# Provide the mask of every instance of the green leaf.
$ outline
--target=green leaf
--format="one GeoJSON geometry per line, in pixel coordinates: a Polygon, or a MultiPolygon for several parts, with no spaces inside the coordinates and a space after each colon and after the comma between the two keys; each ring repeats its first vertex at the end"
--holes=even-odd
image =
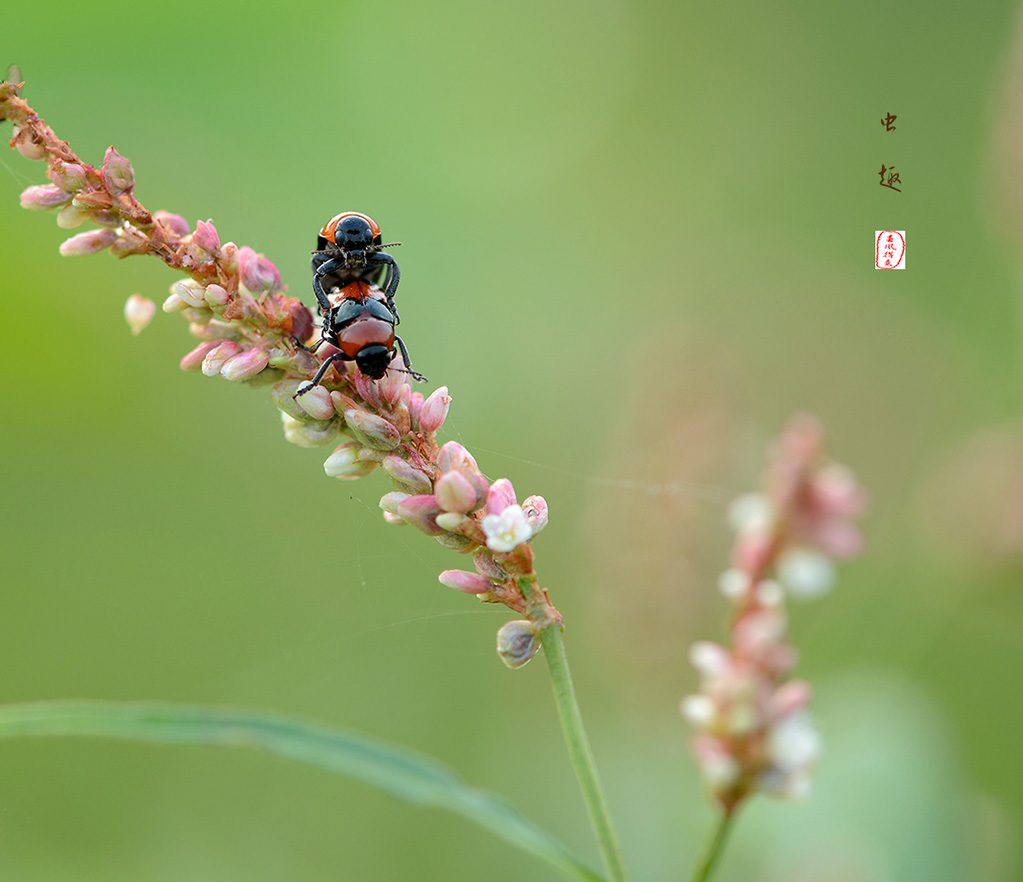
{"type": "Polygon", "coordinates": [[[81,735],[170,743],[252,747],[362,781],[410,803],[443,808],[460,815],[559,869],[567,876],[587,882],[603,882],[603,878],[584,865],[550,835],[520,814],[510,803],[495,795],[468,786],[449,768],[432,759],[364,735],[323,727],[281,716],[169,704],[69,700],[0,705],[0,738],[81,735]]]}

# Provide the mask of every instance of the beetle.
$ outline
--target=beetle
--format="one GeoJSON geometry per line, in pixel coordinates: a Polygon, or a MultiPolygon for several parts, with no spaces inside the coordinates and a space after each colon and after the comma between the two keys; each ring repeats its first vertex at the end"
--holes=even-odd
{"type": "Polygon", "coordinates": [[[419,382],[425,381],[425,377],[411,369],[407,348],[401,338],[395,335],[396,316],[388,306],[385,292],[363,280],[354,280],[332,293],[323,316],[322,336],[313,351],[324,343],[334,346],[337,351],[325,359],[309,384],[298,389],[295,394],[296,398],[320,383],[327,370],[337,361],[355,361],[362,373],[376,381],[383,377],[396,353],[396,348],[400,351],[408,373],[419,382]]]}
{"type": "Polygon", "coordinates": [[[392,256],[381,249],[398,246],[402,243],[382,244],[380,226],[371,218],[358,212],[344,212],[337,215],[325,224],[318,236],[317,250],[312,253],[313,289],[322,315],[326,315],[332,307],[325,289],[344,288],[352,281],[364,281],[381,287],[387,307],[393,315],[396,325],[400,320],[394,302],[394,295],[400,280],[400,271],[392,256]]]}

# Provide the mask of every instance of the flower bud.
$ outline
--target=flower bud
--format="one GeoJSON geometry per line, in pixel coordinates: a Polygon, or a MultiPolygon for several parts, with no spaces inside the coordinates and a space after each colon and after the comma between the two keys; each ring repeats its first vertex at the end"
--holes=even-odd
{"type": "Polygon", "coordinates": [[[819,597],[829,593],[834,586],[836,579],[835,565],[827,556],[816,550],[807,548],[792,548],[785,551],[778,557],[777,564],[778,577],[791,596],[802,599],[809,599],[819,597]]]}
{"type": "Polygon", "coordinates": [[[202,266],[210,263],[219,252],[221,245],[220,238],[212,222],[197,221],[196,231],[192,235],[185,249],[185,266],[197,265],[202,266]]]}
{"type": "Polygon", "coordinates": [[[400,400],[402,388],[408,383],[407,375],[401,372],[404,367],[400,355],[396,354],[389,367],[398,368],[387,370],[382,378],[376,381],[377,393],[382,401],[393,407],[400,400]]]}
{"type": "Polygon", "coordinates": [[[339,433],[340,427],[339,420],[333,419],[328,421],[304,422],[293,418],[282,412],[281,416],[286,440],[299,446],[308,448],[322,446],[332,442],[339,433]]]}
{"type": "Polygon", "coordinates": [[[22,207],[31,210],[48,210],[68,203],[73,198],[71,194],[55,186],[43,185],[35,185],[27,188],[21,193],[20,202],[22,207]]]}
{"type": "Polygon", "coordinates": [[[47,173],[53,183],[62,190],[70,193],[82,189],[87,184],[87,177],[84,167],[77,163],[69,163],[59,160],[49,168],[47,173]]]}
{"type": "Polygon", "coordinates": [[[231,295],[221,286],[217,284],[210,284],[204,289],[203,296],[206,303],[209,307],[215,310],[221,310],[231,301],[231,295]]]}
{"type": "Polygon", "coordinates": [[[80,226],[87,218],[87,213],[72,203],[64,206],[57,215],[57,226],[63,229],[71,229],[80,226]]]}
{"type": "Polygon", "coordinates": [[[544,497],[537,495],[530,495],[521,505],[526,521],[530,528],[534,536],[542,530],[548,524],[548,507],[544,497]]]}
{"type": "Polygon", "coordinates": [[[397,486],[411,495],[429,494],[433,488],[429,475],[406,460],[399,456],[391,454],[383,458],[382,463],[384,471],[390,476],[397,486]]]}
{"type": "Polygon", "coordinates": [[[495,582],[504,582],[509,578],[509,574],[505,568],[495,560],[492,553],[486,547],[481,547],[474,552],[473,557],[474,564],[478,572],[482,575],[495,582]]]}
{"type": "Polygon", "coordinates": [[[381,450],[388,450],[397,447],[401,439],[399,433],[389,421],[382,417],[349,407],[344,413],[345,422],[359,440],[366,445],[381,450]]]}
{"type": "Polygon", "coordinates": [[[256,296],[275,293],[281,289],[281,278],[279,272],[273,263],[247,246],[238,249],[238,264],[241,283],[248,292],[256,296]]]}
{"type": "Polygon", "coordinates": [[[377,463],[359,460],[360,445],[355,442],[346,442],[337,447],[324,463],[324,470],[327,475],[343,480],[354,480],[370,474],[376,467],[377,463]]]}
{"type": "Polygon", "coordinates": [[[475,573],[458,570],[446,570],[440,573],[438,580],[447,587],[469,594],[481,594],[489,592],[494,586],[488,579],[475,573]]]}
{"type": "Polygon", "coordinates": [[[451,398],[448,393],[448,387],[442,386],[433,392],[424,402],[420,412],[419,421],[422,431],[433,435],[444,424],[451,402],[451,398]]]}
{"type": "Polygon", "coordinates": [[[124,311],[125,318],[133,334],[137,336],[154,318],[157,306],[151,300],[144,298],[137,294],[133,294],[127,300],[124,311]]]}
{"type": "Polygon", "coordinates": [[[445,443],[440,449],[437,458],[438,467],[440,472],[458,471],[473,485],[477,492],[478,499],[473,509],[477,507],[486,499],[490,484],[479,469],[475,460],[465,447],[455,441],[445,443]]]}
{"type": "Polygon", "coordinates": [[[175,294],[192,307],[204,307],[208,305],[205,298],[205,290],[201,284],[192,279],[176,281],[171,287],[171,292],[175,294]]]}
{"type": "Polygon", "coordinates": [[[468,513],[478,504],[478,496],[476,490],[467,478],[457,471],[450,471],[441,475],[437,480],[434,488],[438,501],[444,510],[448,512],[468,513]]]}
{"type": "Polygon", "coordinates": [[[260,373],[267,366],[269,359],[269,353],[261,347],[255,347],[230,358],[223,366],[220,372],[223,377],[230,381],[241,381],[248,380],[260,373]]]}
{"type": "Polygon", "coordinates": [[[446,532],[434,537],[439,544],[448,549],[460,553],[466,553],[478,544],[472,538],[459,534],[446,532]]]}
{"type": "Polygon", "coordinates": [[[526,620],[515,620],[507,623],[501,627],[497,633],[497,651],[503,663],[510,668],[515,669],[523,666],[536,654],[541,644],[539,634],[539,630],[535,624],[526,620]]]}
{"type": "Polygon", "coordinates": [[[514,489],[509,479],[502,478],[495,482],[489,489],[487,495],[487,511],[489,515],[498,515],[506,511],[509,507],[517,505],[514,489]]]}
{"type": "Polygon", "coordinates": [[[332,418],[335,413],[333,402],[329,392],[321,386],[314,386],[293,399],[302,411],[317,420],[326,420],[332,418]]]}
{"type": "Polygon", "coordinates": [[[397,491],[392,491],[384,494],[379,503],[380,508],[386,513],[394,515],[398,515],[398,505],[402,502],[409,498],[409,494],[404,493],[397,491]]]}
{"type": "Polygon", "coordinates": [[[101,174],[104,185],[111,194],[117,196],[130,195],[134,186],[134,173],[130,161],[121,155],[111,146],[106,151],[102,167],[101,174]]]}
{"type": "Polygon", "coordinates": [[[64,241],[59,248],[60,254],[64,256],[76,256],[94,254],[109,247],[117,238],[116,231],[109,229],[92,230],[75,235],[64,241]]]}
{"type": "Polygon", "coordinates": [[[218,346],[211,350],[204,360],[202,366],[202,371],[204,375],[210,377],[218,375],[226,362],[240,353],[241,348],[238,344],[231,341],[223,341],[218,346]]]}
{"type": "Polygon", "coordinates": [[[207,354],[213,349],[220,345],[220,341],[205,341],[183,357],[180,363],[180,368],[185,371],[195,371],[199,370],[207,354]]]}
{"type": "Polygon", "coordinates": [[[442,512],[433,495],[415,495],[399,503],[397,508],[398,514],[413,526],[425,533],[436,536],[446,532],[435,524],[435,517],[442,512]]]}
{"type": "Polygon", "coordinates": [[[34,140],[34,135],[30,129],[15,125],[13,128],[13,137],[11,140],[12,145],[27,159],[32,160],[41,160],[46,154],[45,147],[34,140]]]}
{"type": "Polygon", "coordinates": [[[188,236],[190,229],[188,222],[183,217],[161,210],[159,210],[153,213],[154,219],[179,237],[188,236]]]}
{"type": "Polygon", "coordinates": [[[468,519],[465,515],[455,512],[444,511],[435,518],[436,523],[445,530],[451,532],[457,531],[468,519]]]}
{"type": "Polygon", "coordinates": [[[408,405],[410,412],[411,423],[415,427],[420,429],[420,418],[422,407],[424,402],[424,398],[422,394],[418,392],[410,392],[408,405]]]}

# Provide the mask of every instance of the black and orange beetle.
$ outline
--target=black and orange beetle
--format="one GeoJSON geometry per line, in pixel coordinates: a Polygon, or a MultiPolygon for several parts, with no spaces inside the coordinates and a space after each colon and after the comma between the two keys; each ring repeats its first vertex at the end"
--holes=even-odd
{"type": "Polygon", "coordinates": [[[380,228],[369,216],[347,211],[331,219],[320,232],[317,251],[312,253],[313,286],[322,319],[322,336],[313,351],[326,342],[338,350],[325,359],[310,383],[295,392],[296,398],[318,384],[335,361],[355,361],[362,373],[375,380],[382,378],[399,349],[408,373],[418,381],[426,380],[422,375],[412,370],[407,350],[402,340],[395,333],[395,325],[400,321],[392,299],[401,275],[392,257],[382,250],[380,228]]]}

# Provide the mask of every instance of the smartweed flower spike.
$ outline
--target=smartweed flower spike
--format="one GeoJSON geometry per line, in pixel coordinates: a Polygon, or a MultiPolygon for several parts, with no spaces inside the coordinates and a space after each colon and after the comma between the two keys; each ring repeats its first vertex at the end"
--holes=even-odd
{"type": "MultiPolygon", "coordinates": [[[[308,385],[330,352],[315,355],[304,347],[315,333],[312,314],[298,299],[285,296],[277,267],[260,253],[222,240],[212,221],[199,221],[193,233],[183,217],[163,211],[152,213],[136,199],[136,175],[128,159],[109,147],[99,170],[81,160],[17,94],[20,84],[0,83],[0,119],[15,123],[11,145],[29,159],[45,161],[51,184],[28,187],[21,196],[22,206],[35,211],[54,210],[61,229],[74,229],[89,221],[99,228],[75,234],[60,247],[62,255],[85,255],[107,250],[119,257],[151,254],[187,277],[172,284],[162,311],[182,314],[199,344],[180,360],[181,369],[254,385],[272,384],[271,398],[280,410],[286,440],[301,446],[338,445],[323,465],[328,475],[344,480],[355,480],[381,468],[395,487],[380,500],[386,521],[412,525],[447,548],[472,558],[476,573],[448,569],[439,576],[442,583],[487,602],[504,604],[522,618],[499,631],[498,652],[509,667],[524,665],[540,646],[537,636],[544,627],[563,622],[534,573],[531,540],[547,524],[547,506],[542,497],[532,496],[519,507],[510,481],[489,482],[466,449],[453,441],[439,447],[435,437],[445,420],[452,400],[445,386],[425,398],[411,389],[399,355],[379,381],[363,375],[356,365],[334,362],[317,386],[295,399],[297,390],[308,385]]],[[[125,307],[125,317],[136,334],[151,320],[155,309],[151,301],[134,294],[125,307]]]]}
{"type": "Polygon", "coordinates": [[[810,791],[810,773],[820,751],[820,740],[807,711],[813,692],[807,682],[788,678],[798,656],[787,635],[786,597],[811,597],[829,590],[834,580],[833,559],[851,557],[862,548],[862,536],[851,520],[865,509],[865,495],[847,468],[825,461],[822,452],[823,431],[816,419],[802,414],[792,419],[776,444],[765,474],[762,493],[741,496],[729,509],[729,519],[737,532],[731,567],[719,578],[719,588],[732,605],[729,646],[700,641],[691,647],[689,659],[700,675],[700,691],[683,699],[680,712],[694,728],[693,751],[711,794],[727,815],[731,815],[744,799],[759,791],[782,797],[802,797],[810,791]]]}

